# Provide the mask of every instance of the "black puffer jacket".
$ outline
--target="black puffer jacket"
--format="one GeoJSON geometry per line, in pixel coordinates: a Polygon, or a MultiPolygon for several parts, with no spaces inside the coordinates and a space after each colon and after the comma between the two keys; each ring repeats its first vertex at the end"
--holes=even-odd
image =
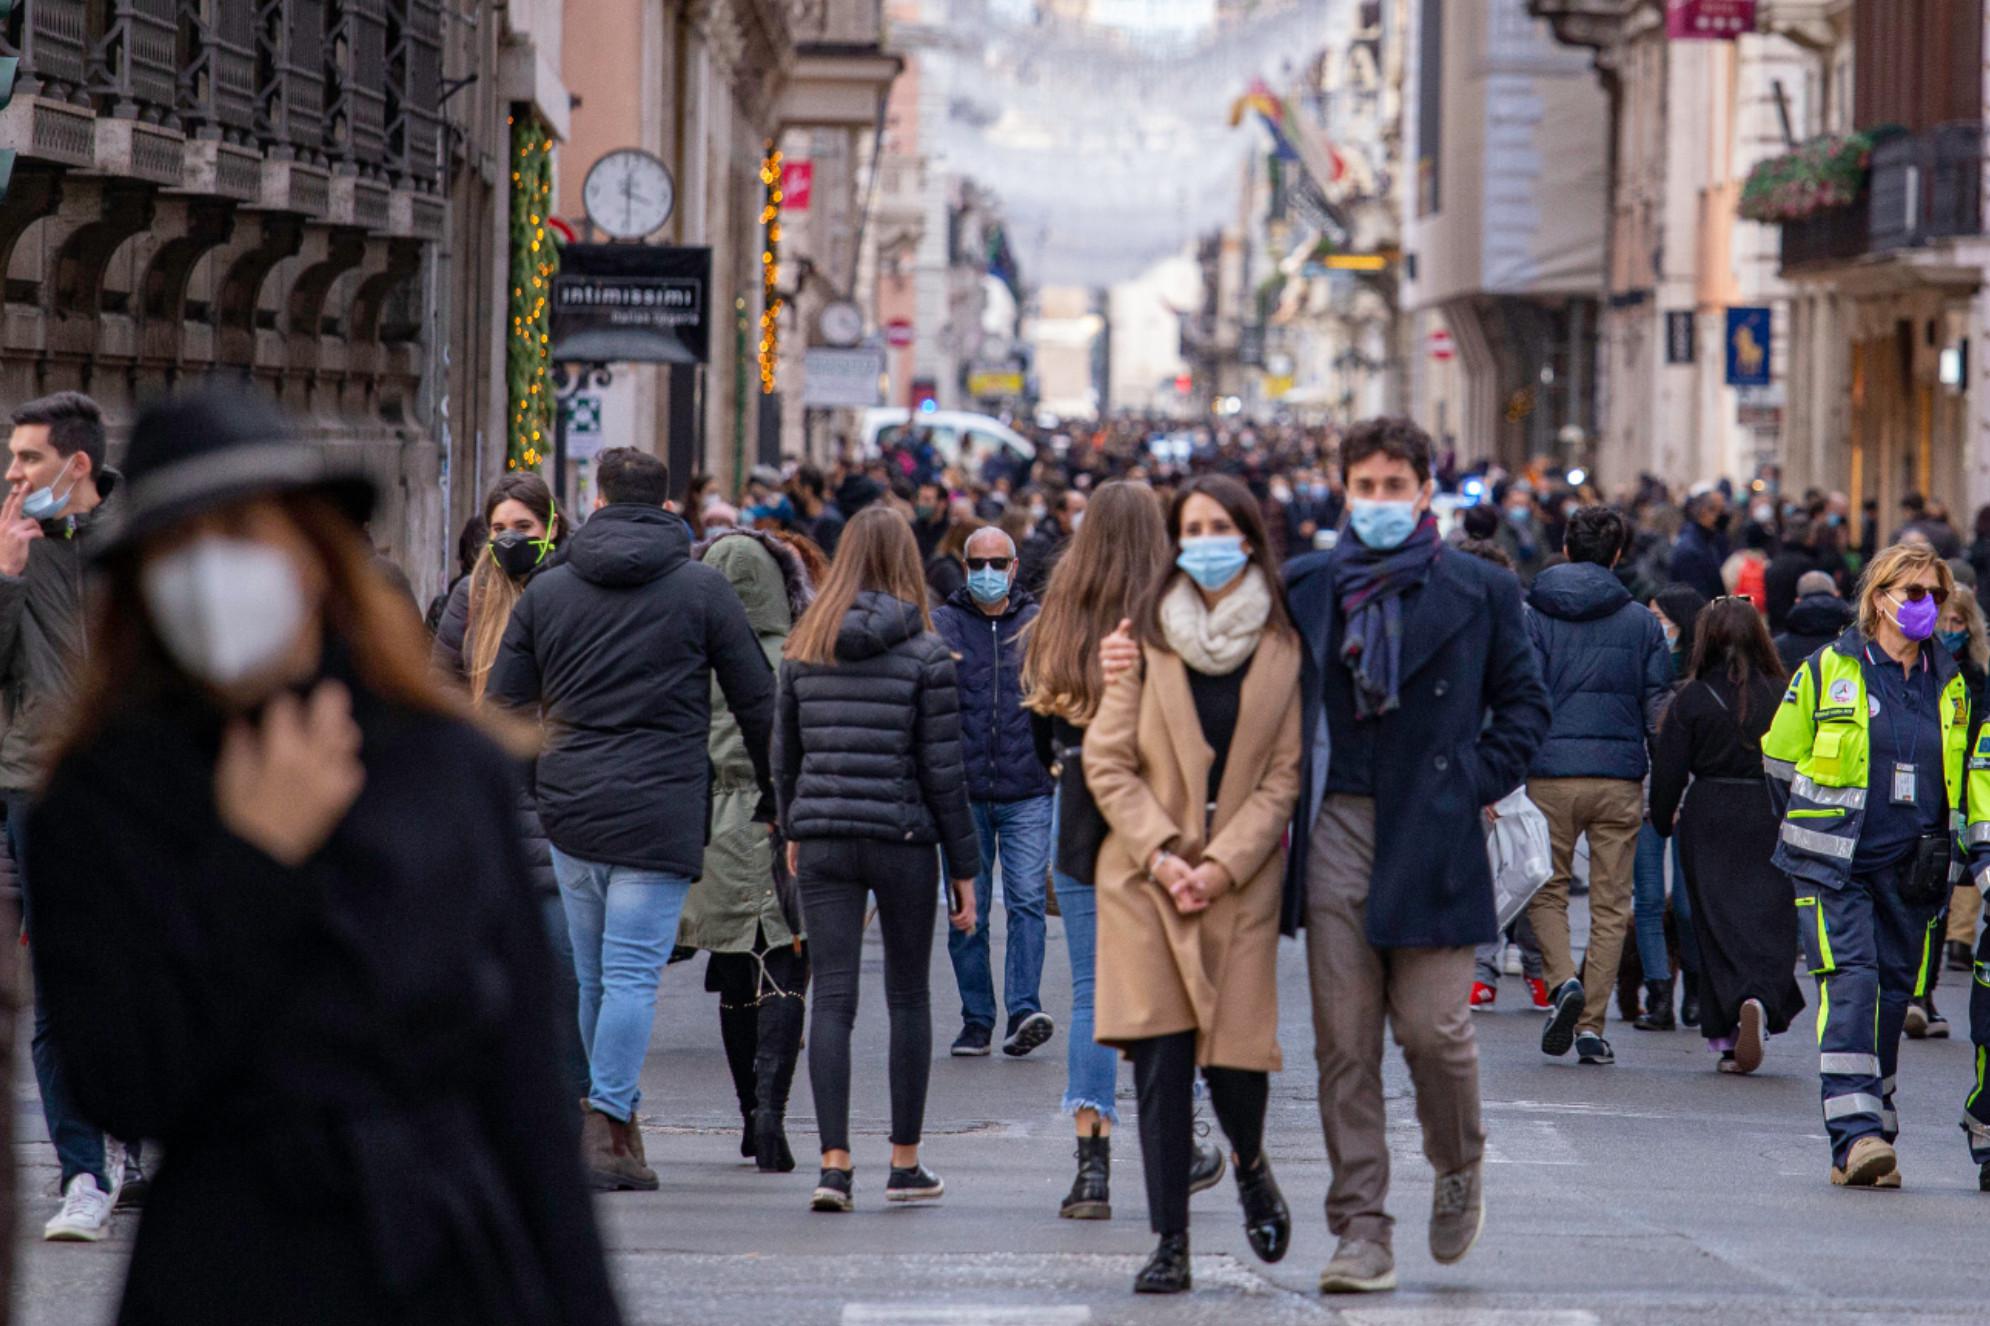
{"type": "Polygon", "coordinates": [[[1856,607],[1843,599],[1833,594],[1814,594],[1799,599],[1788,614],[1785,631],[1775,637],[1774,644],[1787,672],[1794,674],[1797,666],[1820,648],[1836,640],[1857,619],[1856,607]]]}
{"type": "MultiPolygon", "coordinates": [[[[773,714],[773,676],[739,598],[720,571],[689,560],[690,531],[681,519],[659,508],[619,503],[602,508],[569,540],[567,561],[533,577],[515,608],[487,686],[486,697],[514,709],[543,708],[549,721],[549,742],[536,767],[539,809],[552,844],[577,859],[699,878],[707,839],[711,681],[714,675],[745,736],[764,790],[770,791],[766,759],[773,714]]],[[[763,797],[764,818],[772,819],[772,797],[763,797]]]]}
{"type": "Polygon", "coordinates": [[[775,735],[776,787],[783,831],[790,840],[846,838],[941,845],[951,879],[975,876],[981,868],[978,839],[970,811],[960,737],[960,714],[954,662],[943,640],[923,628],[918,608],[887,595],[867,590],[858,596],[840,630],[833,666],[783,661],[780,677],[779,719],[775,735]]]}

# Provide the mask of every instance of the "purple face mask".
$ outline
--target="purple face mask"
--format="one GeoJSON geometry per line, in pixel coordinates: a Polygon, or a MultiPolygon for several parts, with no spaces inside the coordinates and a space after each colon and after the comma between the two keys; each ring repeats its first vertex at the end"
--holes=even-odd
{"type": "Polygon", "coordinates": [[[1925,641],[1932,635],[1940,614],[1940,608],[1933,595],[1925,595],[1919,599],[1904,599],[1888,593],[1898,607],[1894,619],[1904,637],[1913,641],[1925,641]]]}

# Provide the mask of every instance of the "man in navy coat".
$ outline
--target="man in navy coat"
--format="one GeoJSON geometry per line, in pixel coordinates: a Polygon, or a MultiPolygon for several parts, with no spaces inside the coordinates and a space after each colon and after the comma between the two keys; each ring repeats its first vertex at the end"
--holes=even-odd
{"type": "Polygon", "coordinates": [[[1385,1011],[1411,1070],[1426,1151],[1438,1172],[1429,1236],[1434,1258],[1447,1264],[1461,1259],[1476,1240],[1483,1218],[1480,1173],[1484,1139],[1474,1037],[1467,1003],[1475,946],[1496,936],[1491,874],[1484,840],[1487,808],[1518,786],[1549,725],[1549,706],[1523,620],[1519,581],[1509,572],[1442,546],[1431,515],[1431,439],[1407,419],[1373,419],[1354,428],[1341,444],[1350,526],[1334,551],[1298,559],[1287,568],[1289,608],[1306,642],[1302,722],[1310,739],[1286,885],[1286,926],[1307,930],[1322,1121],[1333,1173],[1326,1214],[1339,1245],[1320,1282],[1325,1292],[1370,1292],[1394,1288],[1393,1221],[1385,1209],[1389,1172],[1381,1067],[1385,1011]]]}

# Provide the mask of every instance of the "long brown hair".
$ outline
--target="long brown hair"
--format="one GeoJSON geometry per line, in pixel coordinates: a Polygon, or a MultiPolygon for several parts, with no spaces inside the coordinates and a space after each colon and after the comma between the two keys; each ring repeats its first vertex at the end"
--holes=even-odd
{"type": "Polygon", "coordinates": [[[1164,574],[1170,562],[1169,539],[1160,502],[1148,484],[1131,481],[1106,482],[1092,495],[1082,523],[1051,574],[1039,616],[1029,625],[1021,676],[1025,708],[1081,726],[1089,724],[1105,691],[1097,654],[1099,642],[1123,620],[1136,618],[1153,582],[1164,574]]]}
{"type": "MultiPolygon", "coordinates": [[[[472,573],[468,597],[468,618],[463,651],[464,666],[473,702],[480,703],[513,609],[523,590],[503,569],[487,548],[472,573]]],[[[527,471],[513,471],[501,477],[486,496],[482,512],[488,529],[497,507],[507,500],[519,502],[546,526],[549,538],[556,541],[563,532],[556,528],[553,496],[541,476],[527,471]]]]}
{"type": "MultiPolygon", "coordinates": [[[[411,602],[379,573],[362,531],[325,495],[307,491],[274,497],[317,556],[328,583],[322,611],[328,636],[348,650],[361,685],[392,704],[431,713],[455,714],[461,706],[435,684],[429,667],[429,637],[411,602]]],[[[154,630],[140,590],[138,557],[123,557],[110,564],[92,612],[90,654],[58,759],[81,747],[115,719],[196,687],[167,652],[154,630]]]]}
{"type": "Polygon", "coordinates": [[[1728,596],[1716,600],[1700,613],[1695,624],[1695,637],[1687,673],[1689,679],[1705,681],[1715,674],[1724,675],[1737,692],[1736,721],[1747,721],[1750,684],[1759,677],[1777,685],[1785,678],[1783,665],[1761,614],[1746,598],[1728,596]]]}
{"type": "Polygon", "coordinates": [[[831,569],[814,602],[791,633],[784,650],[785,658],[812,664],[834,664],[836,641],[844,620],[860,592],[877,591],[917,607],[924,629],[932,630],[923,569],[911,525],[896,510],[874,505],[850,519],[843,531],[831,569]]]}
{"type": "MultiPolygon", "coordinates": [[[[1181,486],[1168,507],[1166,532],[1172,550],[1179,549],[1183,507],[1196,495],[1205,496],[1221,506],[1240,535],[1250,546],[1246,571],[1254,567],[1262,574],[1272,604],[1265,630],[1282,635],[1293,630],[1285,602],[1280,568],[1273,562],[1262,511],[1257,499],[1242,482],[1221,474],[1200,476],[1181,486]]],[[[1167,648],[1160,617],[1161,604],[1174,580],[1174,574],[1163,574],[1154,581],[1134,622],[1144,644],[1167,648]]]]}

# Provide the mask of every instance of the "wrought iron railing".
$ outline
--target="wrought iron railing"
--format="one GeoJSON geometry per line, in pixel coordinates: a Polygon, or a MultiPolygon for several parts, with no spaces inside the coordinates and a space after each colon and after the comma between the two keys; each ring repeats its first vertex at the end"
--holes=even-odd
{"type": "Polygon", "coordinates": [[[331,0],[325,9],[326,151],[337,165],[366,177],[383,173],[386,163],[386,107],[387,45],[385,0],[331,0]]]}
{"type": "Polygon", "coordinates": [[[253,0],[179,0],[181,47],[179,69],[181,119],[190,135],[244,142],[254,136],[256,114],[256,7],[253,0]]]}
{"type": "Polygon", "coordinates": [[[442,18],[440,0],[390,0],[387,12],[386,151],[390,169],[399,180],[415,188],[434,188],[440,177],[440,109],[442,62],[442,18]]]}

